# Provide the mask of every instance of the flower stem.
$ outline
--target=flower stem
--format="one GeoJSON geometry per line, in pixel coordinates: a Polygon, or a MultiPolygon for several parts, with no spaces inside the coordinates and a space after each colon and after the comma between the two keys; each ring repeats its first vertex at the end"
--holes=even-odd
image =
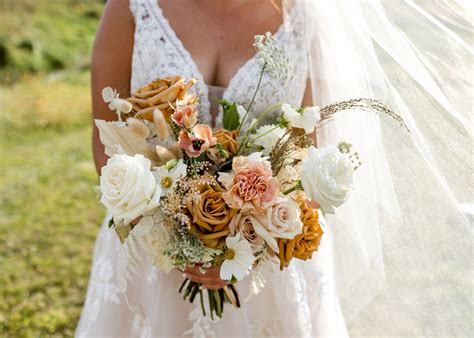
{"type": "Polygon", "coordinates": [[[240,130],[243,125],[254,102],[258,91],[262,81],[265,70],[267,64],[265,63],[264,63],[261,69],[259,80],[256,88],[252,98],[249,104],[246,109],[246,112],[242,120],[237,129],[240,130]]]}
{"type": "Polygon", "coordinates": [[[260,135],[259,135],[252,140],[253,142],[258,139],[266,135],[267,135],[278,128],[280,127],[278,126],[276,126],[272,128],[266,132],[260,135]]]}
{"type": "Polygon", "coordinates": [[[277,104],[271,106],[261,113],[257,119],[257,120],[246,132],[243,140],[239,146],[239,148],[238,148],[235,156],[237,156],[245,145],[248,140],[250,133],[253,131],[263,118],[266,115],[270,112],[274,110],[282,105],[281,103],[277,103],[277,104]]]}
{"type": "Polygon", "coordinates": [[[301,180],[298,180],[296,184],[294,186],[283,192],[284,195],[287,195],[293,192],[294,191],[298,190],[302,190],[303,188],[301,182],[301,180]]]}

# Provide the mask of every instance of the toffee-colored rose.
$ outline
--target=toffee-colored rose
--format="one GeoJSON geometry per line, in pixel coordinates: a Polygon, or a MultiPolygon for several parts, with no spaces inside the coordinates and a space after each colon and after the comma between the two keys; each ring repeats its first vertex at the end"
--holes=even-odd
{"type": "Polygon", "coordinates": [[[229,131],[225,129],[219,129],[214,132],[214,137],[216,137],[217,141],[217,143],[221,144],[224,150],[226,151],[231,155],[232,155],[236,154],[238,147],[237,138],[239,134],[239,130],[229,131]]]}
{"type": "Polygon", "coordinates": [[[206,246],[213,248],[220,247],[224,244],[225,238],[229,233],[229,224],[232,218],[237,212],[237,210],[229,208],[223,199],[222,194],[225,190],[217,184],[212,185],[204,184],[199,187],[200,197],[200,201],[189,201],[187,205],[187,209],[191,216],[192,223],[191,230],[206,246]]]}
{"type": "Polygon", "coordinates": [[[297,201],[300,207],[301,213],[301,220],[303,224],[303,228],[302,233],[297,235],[292,239],[278,239],[279,251],[280,267],[281,271],[283,268],[288,266],[291,259],[296,258],[303,260],[311,258],[312,254],[318,249],[323,232],[323,231],[318,221],[318,214],[317,209],[312,208],[307,205],[305,200],[301,195],[297,197],[297,201]]]}

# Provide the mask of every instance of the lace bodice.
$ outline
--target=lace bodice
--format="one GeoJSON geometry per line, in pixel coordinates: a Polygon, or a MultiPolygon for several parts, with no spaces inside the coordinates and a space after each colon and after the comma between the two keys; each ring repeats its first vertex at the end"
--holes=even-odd
{"type": "MultiPolygon", "coordinates": [[[[135,29],[131,84],[132,90],[144,85],[157,78],[173,75],[181,75],[187,78],[195,77],[198,81],[194,89],[201,96],[200,103],[200,118],[203,123],[211,123],[209,91],[197,66],[191,56],[175,33],[158,4],[158,0],[130,0],[130,9],[135,21],[135,29]]],[[[292,65],[294,65],[295,73],[292,82],[285,86],[265,74],[250,115],[252,118],[258,112],[273,104],[280,102],[285,102],[295,105],[300,105],[304,94],[308,69],[302,30],[293,30],[287,33],[282,25],[274,35],[278,43],[284,47],[292,65]]],[[[246,106],[250,100],[258,82],[260,69],[255,55],[242,65],[233,77],[223,94],[224,99],[246,106]]],[[[222,111],[220,111],[216,119],[216,125],[220,126],[222,122],[222,111]]],[[[303,18],[295,18],[294,22],[302,24],[303,18]]],[[[302,16],[300,12],[294,11],[289,15],[297,15],[302,16]]]]}

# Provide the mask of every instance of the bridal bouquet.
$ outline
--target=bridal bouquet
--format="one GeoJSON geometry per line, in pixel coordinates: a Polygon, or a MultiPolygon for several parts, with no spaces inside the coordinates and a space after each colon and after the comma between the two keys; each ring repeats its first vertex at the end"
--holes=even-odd
{"type": "MultiPolygon", "coordinates": [[[[323,232],[319,222],[320,213],[330,213],[346,201],[353,186],[353,175],[360,163],[357,155],[347,142],[317,149],[308,135],[314,131],[317,124],[337,111],[352,106],[365,106],[368,100],[354,100],[326,107],[295,107],[281,102],[264,110],[254,119],[248,122],[248,113],[252,107],[255,96],[246,108],[234,102],[220,101],[223,111],[223,128],[216,129],[199,122],[199,97],[189,92],[197,80],[174,76],[154,81],[138,90],[124,101],[111,87],[103,90],[103,98],[118,115],[118,121],[110,122],[96,120],[101,140],[110,159],[102,170],[100,181],[101,202],[112,216],[111,223],[122,243],[118,269],[120,287],[124,290],[141,263],[140,249],[153,265],[164,271],[198,266],[203,274],[209,267],[219,267],[221,279],[229,282],[221,289],[208,291],[205,299],[203,288],[198,283],[185,279],[179,290],[191,303],[199,296],[204,314],[222,316],[224,303],[241,306],[234,284],[250,273],[254,274],[258,285],[258,273],[276,262],[282,270],[294,259],[309,260],[318,248],[323,232]],[[262,125],[263,118],[276,111],[269,123],[262,125]]],[[[277,49],[270,35],[255,38],[263,72],[278,78],[287,64],[284,55],[277,49]]]]}

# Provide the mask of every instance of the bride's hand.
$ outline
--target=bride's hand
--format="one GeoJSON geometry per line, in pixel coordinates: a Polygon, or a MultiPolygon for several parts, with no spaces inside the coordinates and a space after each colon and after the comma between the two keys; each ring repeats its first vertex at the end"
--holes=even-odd
{"type": "Polygon", "coordinates": [[[214,267],[208,268],[204,274],[199,270],[199,266],[197,265],[192,268],[187,268],[184,273],[186,278],[198,283],[202,284],[202,287],[208,289],[219,289],[223,287],[229,283],[220,279],[220,267],[214,267]]]}

